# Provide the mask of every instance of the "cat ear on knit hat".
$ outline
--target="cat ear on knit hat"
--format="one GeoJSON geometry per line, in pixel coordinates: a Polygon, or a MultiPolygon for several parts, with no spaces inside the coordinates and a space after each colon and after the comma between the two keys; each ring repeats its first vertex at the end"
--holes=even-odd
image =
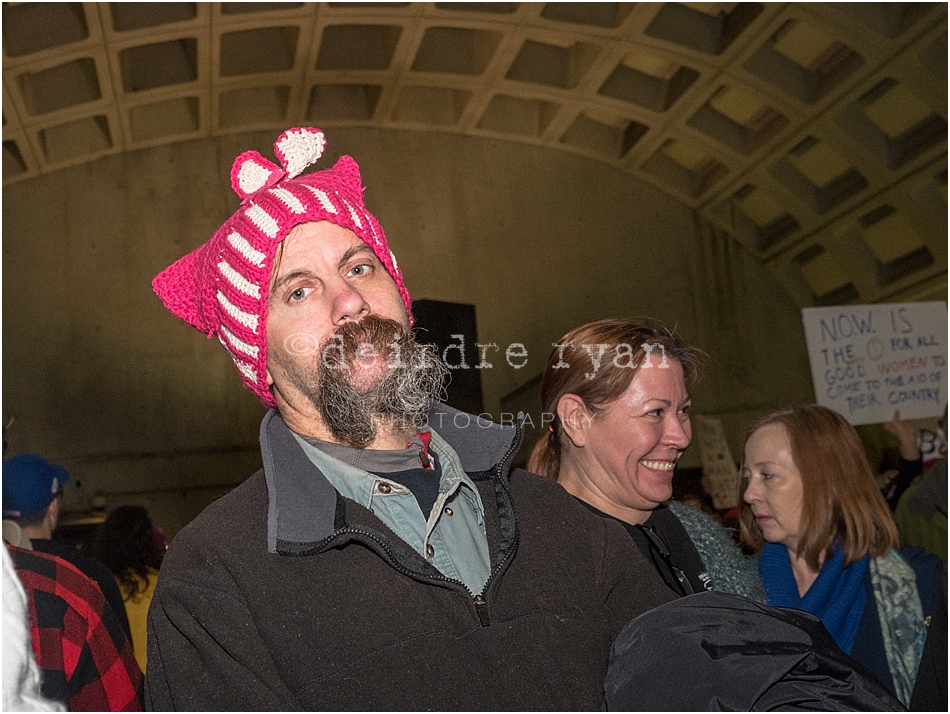
{"type": "Polygon", "coordinates": [[[152,282],[153,289],[168,310],[211,338],[215,332],[216,320],[213,315],[208,319],[201,309],[201,292],[199,286],[212,284],[204,279],[208,244],[205,244],[178,260],[155,277],[152,282]]]}
{"type": "Polygon", "coordinates": [[[333,171],[338,172],[340,178],[344,183],[349,192],[356,197],[362,202],[363,187],[362,180],[359,168],[355,160],[350,156],[344,155],[337,161],[333,167],[333,171]]]}

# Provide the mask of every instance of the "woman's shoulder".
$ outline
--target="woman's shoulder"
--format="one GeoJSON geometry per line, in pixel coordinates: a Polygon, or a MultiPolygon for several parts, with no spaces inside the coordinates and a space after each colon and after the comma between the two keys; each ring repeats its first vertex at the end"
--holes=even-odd
{"type": "Polygon", "coordinates": [[[569,493],[557,481],[520,469],[512,469],[508,482],[519,525],[522,531],[540,528],[552,536],[554,530],[566,530],[574,540],[582,536],[599,539],[604,537],[604,532],[615,526],[609,525],[610,521],[617,520],[607,514],[603,514],[569,493]]]}
{"type": "Polygon", "coordinates": [[[709,572],[714,589],[741,595],[764,604],[765,596],[756,566],[743,554],[728,530],[709,515],[678,502],[671,500],[658,509],[655,516],[676,519],[684,531],[709,572]]]}
{"type": "Polygon", "coordinates": [[[695,540],[694,534],[700,532],[706,537],[731,546],[737,548],[736,544],[728,530],[711,516],[703,512],[674,500],[670,500],[657,509],[657,515],[663,512],[668,513],[683,525],[689,535],[695,540]]]}
{"type": "Polygon", "coordinates": [[[940,556],[928,552],[923,548],[916,546],[908,546],[903,548],[891,551],[896,553],[916,571],[920,571],[924,572],[931,571],[935,572],[942,571],[946,572],[946,564],[940,556]]]}
{"type": "Polygon", "coordinates": [[[947,586],[947,570],[946,563],[938,556],[927,552],[921,548],[913,546],[890,552],[895,553],[912,568],[916,577],[918,591],[926,609],[927,601],[932,599],[937,592],[946,592],[947,586]]]}

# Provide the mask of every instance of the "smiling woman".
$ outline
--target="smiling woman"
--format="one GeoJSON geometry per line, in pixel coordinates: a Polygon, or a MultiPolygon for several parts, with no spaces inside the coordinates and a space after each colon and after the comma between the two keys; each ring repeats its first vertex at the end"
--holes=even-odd
{"type": "Polygon", "coordinates": [[[555,415],[548,432],[537,442],[527,468],[555,480],[598,515],[620,521],[643,554],[648,557],[669,588],[681,596],[712,589],[762,600],[762,588],[751,564],[745,560],[727,532],[712,519],[672,500],[672,480],[677,461],[692,439],[688,386],[697,376],[704,355],[653,320],[605,319],[582,326],[565,335],[551,354],[541,384],[542,411],[555,415]]]}

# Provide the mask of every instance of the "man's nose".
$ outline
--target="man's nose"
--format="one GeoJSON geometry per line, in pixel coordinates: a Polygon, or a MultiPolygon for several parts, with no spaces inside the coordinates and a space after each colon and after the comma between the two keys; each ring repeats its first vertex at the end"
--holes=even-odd
{"type": "Polygon", "coordinates": [[[348,283],[341,280],[333,297],[333,312],[332,317],[334,325],[341,325],[347,322],[359,320],[371,312],[371,308],[361,292],[348,283]]]}

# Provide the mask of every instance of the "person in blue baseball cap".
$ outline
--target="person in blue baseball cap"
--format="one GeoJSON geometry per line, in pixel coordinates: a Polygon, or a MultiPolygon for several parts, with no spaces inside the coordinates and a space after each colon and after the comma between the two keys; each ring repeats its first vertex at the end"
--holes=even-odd
{"type": "Polygon", "coordinates": [[[60,516],[60,495],[64,485],[70,481],[70,475],[64,467],[50,462],[34,454],[21,454],[4,462],[2,469],[3,518],[13,520],[29,540],[34,550],[60,557],[72,564],[98,585],[126,635],[131,642],[131,632],[122,595],[116,581],[108,567],[96,559],[86,556],[70,545],[52,538],[60,516]]]}
{"type": "Polygon", "coordinates": [[[61,489],[70,479],[68,472],[61,466],[49,462],[35,454],[22,454],[5,461],[2,468],[3,517],[17,520],[22,528],[26,526],[41,526],[44,520],[52,518],[54,525],[58,514],[58,505],[51,509],[50,506],[56,501],[61,489]]]}

